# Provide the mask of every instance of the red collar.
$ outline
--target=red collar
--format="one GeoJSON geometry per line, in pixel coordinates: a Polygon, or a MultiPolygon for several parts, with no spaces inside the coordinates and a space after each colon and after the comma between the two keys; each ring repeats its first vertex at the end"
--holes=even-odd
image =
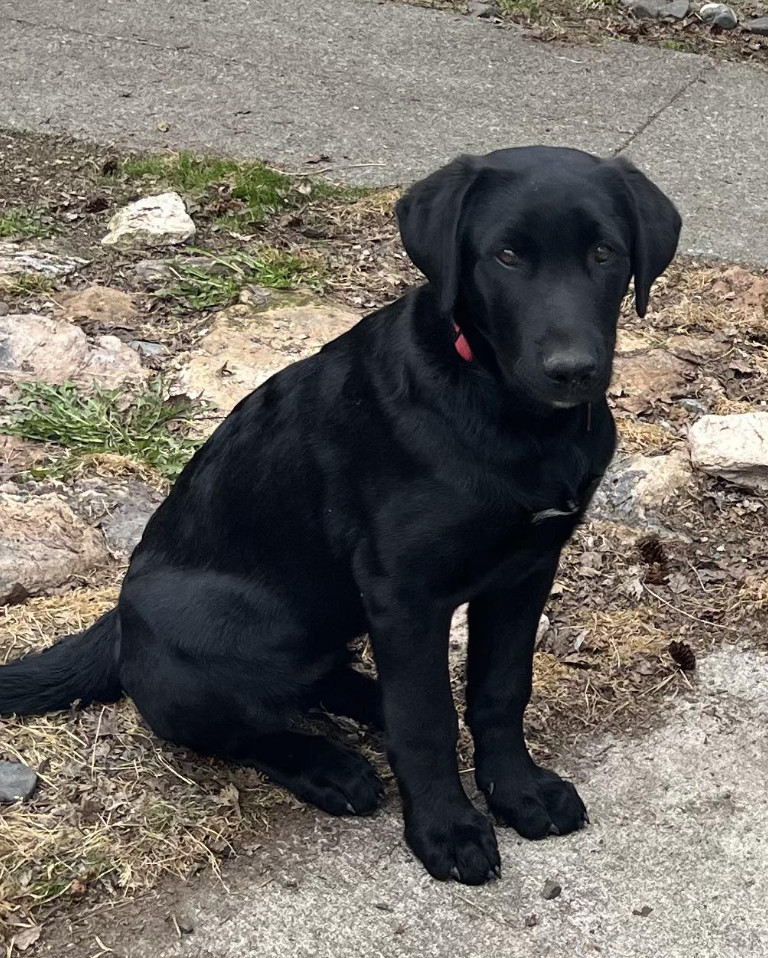
{"type": "Polygon", "coordinates": [[[471,348],[464,335],[454,320],[453,325],[455,334],[454,347],[461,358],[468,362],[472,361],[473,356],[471,348]]]}

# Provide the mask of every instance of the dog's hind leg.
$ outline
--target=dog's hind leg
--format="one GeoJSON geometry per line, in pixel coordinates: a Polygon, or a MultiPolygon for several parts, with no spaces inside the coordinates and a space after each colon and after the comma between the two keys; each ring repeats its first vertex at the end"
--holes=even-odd
{"type": "Polygon", "coordinates": [[[162,738],[209,755],[257,768],[302,799],[334,815],[371,813],[379,804],[383,786],[365,757],[325,738],[290,730],[290,725],[313,697],[329,666],[325,653],[312,654],[312,644],[302,635],[296,618],[276,600],[236,577],[158,571],[126,582],[120,601],[122,636],[121,682],[152,729],[162,738]]]}
{"type": "Polygon", "coordinates": [[[384,724],[379,685],[376,680],[348,666],[344,666],[333,671],[322,684],[320,690],[320,704],[330,713],[351,718],[360,723],[382,731],[384,724]]]}

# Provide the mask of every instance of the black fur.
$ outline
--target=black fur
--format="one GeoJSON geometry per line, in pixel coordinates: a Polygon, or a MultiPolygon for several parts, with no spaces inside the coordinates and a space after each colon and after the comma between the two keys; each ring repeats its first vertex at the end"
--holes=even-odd
{"type": "Polygon", "coordinates": [[[150,522],[125,579],[117,608],[83,634],[0,670],[0,712],[32,713],[129,693],[156,734],[202,752],[253,764],[306,800],[336,814],[373,812],[381,787],[366,759],[328,740],[292,730],[293,721],[316,704],[386,728],[389,754],[403,798],[407,840],[432,875],[480,884],[500,868],[493,827],[465,796],[456,767],[456,719],[447,666],[448,627],[455,607],[469,601],[468,719],[476,745],[476,778],[495,817],[531,839],[581,828],[587,813],[573,786],[532,763],[523,740],[523,715],[530,693],[533,640],[561,551],[612,456],[615,430],[606,401],[620,303],[634,274],[637,310],[644,314],[652,282],[674,255],[681,221],[669,200],[630,164],[563,149],[525,148],[460,159],[409,189],[396,208],[405,247],[429,280],[308,358],[285,369],[240,403],[193,459],[150,522]],[[367,631],[371,637],[379,678],[378,684],[350,668],[348,642],[367,631]],[[473,351],[469,362],[454,349],[455,320],[473,351]]]}

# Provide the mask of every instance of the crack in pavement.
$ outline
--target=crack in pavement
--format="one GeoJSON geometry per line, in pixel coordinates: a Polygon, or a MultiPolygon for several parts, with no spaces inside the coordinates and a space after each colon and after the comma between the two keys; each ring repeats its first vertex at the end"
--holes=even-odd
{"type": "Polygon", "coordinates": [[[698,74],[688,79],[659,108],[651,112],[645,121],[634,131],[629,134],[626,140],[613,151],[612,155],[617,156],[626,150],[630,145],[650,128],[652,124],[671,108],[684,94],[705,77],[713,74],[716,70],[716,65],[714,61],[708,61],[698,74]]]}

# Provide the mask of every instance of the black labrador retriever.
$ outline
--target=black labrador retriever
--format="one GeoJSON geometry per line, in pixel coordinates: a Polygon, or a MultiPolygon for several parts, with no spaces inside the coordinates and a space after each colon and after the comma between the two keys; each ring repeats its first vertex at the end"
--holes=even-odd
{"type": "Polygon", "coordinates": [[[620,305],[633,275],[637,312],[644,315],[651,285],[675,254],[681,224],[677,211],[661,191],[624,159],[603,160],[571,149],[533,147],[462,157],[410,188],[396,207],[406,252],[430,281],[365,319],[316,354],[281,371],[238,405],[191,461],[147,527],[126,575],[117,607],[84,632],[0,669],[0,713],[35,713],[129,694],[157,735],[203,753],[253,765],[302,798],[333,814],[369,814],[379,804],[382,786],[365,758],[326,738],[296,731],[296,718],[315,705],[386,729],[389,756],[402,794],[407,842],[433,876],[478,885],[501,870],[493,826],[465,795],[456,764],[457,721],[449,681],[447,650],[451,616],[459,604],[469,602],[467,719],[475,741],[476,780],[495,818],[531,839],[572,832],[588,820],[574,786],[533,763],[526,748],[522,719],[530,695],[534,636],[560,555],[614,452],[614,426],[606,401],[620,305]],[[352,669],[348,643],[367,632],[372,643],[379,682],[352,669]]]}

